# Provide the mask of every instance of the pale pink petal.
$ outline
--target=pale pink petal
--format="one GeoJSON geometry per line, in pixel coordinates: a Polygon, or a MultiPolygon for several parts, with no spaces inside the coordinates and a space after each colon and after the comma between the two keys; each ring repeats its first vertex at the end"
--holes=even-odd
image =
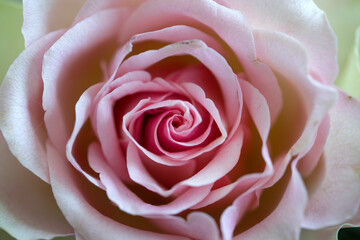
{"type": "Polygon", "coordinates": [[[299,159],[298,165],[297,167],[300,173],[303,177],[304,178],[308,176],[315,168],[317,165],[319,161],[325,145],[329,133],[330,123],[330,119],[328,115],[327,115],[321,123],[318,130],[315,141],[310,151],[300,160],[299,159]]]}
{"type": "Polygon", "coordinates": [[[73,229],[67,222],[58,207],[52,193],[50,186],[35,175],[23,167],[10,152],[4,139],[0,131],[0,154],[1,152],[0,164],[0,227],[6,230],[10,234],[17,239],[29,240],[34,239],[49,239],[58,236],[68,235],[73,233],[73,229]]]}
{"type": "Polygon", "coordinates": [[[338,70],[336,56],[336,39],[334,34],[327,21],[325,13],[318,8],[312,0],[306,0],[302,1],[294,0],[278,0],[269,2],[260,0],[251,1],[243,0],[230,0],[228,3],[230,7],[240,10],[245,17],[252,29],[256,30],[260,29],[265,30],[282,32],[297,39],[305,47],[309,57],[310,72],[316,80],[327,83],[334,83],[338,70]]]}
{"type": "MultiPolygon", "coordinates": [[[[244,97],[244,101],[248,111],[259,133],[262,140],[265,144],[267,142],[267,138],[269,134],[271,122],[270,115],[270,111],[266,100],[262,94],[255,88],[249,83],[243,80],[239,80],[241,85],[244,97]]],[[[269,153],[264,153],[265,157],[269,153]]],[[[268,151],[267,149],[262,151],[268,151]]],[[[266,146],[264,143],[264,147],[266,146]]]]}
{"type": "MultiPolygon", "coordinates": [[[[313,79],[310,74],[309,65],[306,51],[297,40],[281,33],[261,30],[256,30],[254,34],[257,51],[260,60],[267,63],[273,70],[279,73],[279,79],[289,85],[295,88],[300,96],[300,100],[292,100],[295,101],[302,101],[298,111],[302,111],[301,107],[305,109],[302,117],[307,117],[303,120],[297,118],[297,127],[300,133],[299,137],[290,149],[286,149],[287,153],[283,160],[278,161],[279,164],[274,181],[280,177],[285,170],[287,165],[291,158],[303,156],[311,147],[314,141],[319,125],[330,108],[335,104],[337,97],[336,90],[332,87],[323,84],[313,79]],[[300,130],[302,124],[304,124],[304,128],[300,130]]],[[[282,91],[288,91],[285,87],[282,91]]],[[[297,130],[293,128],[290,130],[294,131],[297,130]]],[[[296,125],[293,123],[292,126],[296,125]]]]}
{"type": "Polygon", "coordinates": [[[155,31],[149,32],[141,33],[132,37],[133,43],[136,43],[151,40],[166,42],[173,43],[183,41],[196,39],[201,40],[206,43],[206,45],[220,53],[224,55],[223,49],[219,43],[213,38],[209,35],[195,28],[189,26],[181,25],[175,25],[177,26],[172,26],[155,31]]]}
{"type": "Polygon", "coordinates": [[[28,0],[23,0],[24,17],[24,21],[22,31],[24,36],[25,42],[25,46],[27,47],[33,42],[43,36],[51,32],[64,28],[70,27],[82,5],[84,4],[85,0],[38,0],[34,1],[28,0]]]}
{"type": "Polygon", "coordinates": [[[223,236],[224,240],[231,240],[233,236],[234,230],[236,226],[242,217],[248,212],[252,210],[254,210],[254,208],[258,206],[258,200],[256,195],[255,192],[249,192],[251,193],[244,194],[236,199],[232,205],[226,208],[224,212],[222,214],[220,219],[221,229],[223,236]]]}
{"type": "Polygon", "coordinates": [[[207,214],[202,212],[192,212],[188,214],[186,220],[181,217],[173,216],[167,216],[163,218],[153,219],[153,222],[167,233],[172,233],[176,234],[180,236],[185,236],[191,239],[212,240],[220,240],[220,236],[219,231],[217,224],[213,218],[207,214]]]}
{"type": "MultiPolygon", "coordinates": [[[[91,167],[91,169],[97,173],[101,173],[102,166],[103,164],[107,164],[107,160],[102,151],[100,144],[96,142],[92,142],[88,147],[88,158],[87,158],[89,166],[91,167]]],[[[131,180],[129,176],[128,169],[126,168],[126,164],[125,157],[122,158],[124,159],[119,159],[117,164],[116,167],[113,166],[114,171],[117,175],[124,183],[128,183],[132,181],[131,180]]],[[[98,186],[104,190],[107,188],[102,184],[100,180],[98,186]]]]}
{"type": "Polygon", "coordinates": [[[42,85],[41,72],[41,67],[44,53],[62,33],[62,31],[50,34],[39,40],[30,47],[27,48],[15,61],[10,68],[0,88],[0,126],[4,136],[8,143],[11,151],[23,165],[38,176],[45,181],[49,180],[46,155],[44,147],[46,136],[46,132],[43,121],[44,115],[44,111],[41,104],[42,85]]]}
{"type": "Polygon", "coordinates": [[[323,155],[323,164],[322,169],[324,177],[320,185],[315,186],[309,181],[310,194],[308,206],[306,210],[306,217],[303,226],[310,229],[317,229],[341,223],[346,221],[353,217],[357,212],[360,204],[360,176],[359,172],[360,166],[360,150],[359,146],[360,138],[360,126],[359,122],[360,116],[360,101],[339,90],[339,100],[336,106],[330,112],[330,131],[323,155]]]}
{"type": "Polygon", "coordinates": [[[256,53],[253,39],[250,27],[241,12],[224,7],[213,1],[201,0],[196,1],[188,0],[184,1],[168,0],[154,0],[146,2],[136,9],[125,26],[122,35],[122,41],[127,41],[134,35],[144,32],[152,31],[175,25],[186,25],[200,27],[200,29],[205,29],[204,25],[209,28],[217,34],[228,45],[235,55],[235,59],[227,57],[228,61],[237,63],[233,70],[236,74],[242,71],[238,62],[240,61],[254,86],[260,90],[269,103],[271,113],[272,121],[276,119],[281,109],[282,102],[280,89],[275,77],[267,66],[261,63],[256,61],[256,53]]]}
{"type": "Polygon", "coordinates": [[[164,169],[165,165],[158,164],[154,167],[157,171],[155,176],[152,176],[144,164],[140,156],[139,151],[134,143],[129,143],[127,150],[127,169],[129,173],[131,179],[135,182],[145,187],[149,190],[155,192],[164,197],[168,197],[172,195],[176,191],[177,193],[181,192],[185,189],[184,185],[176,185],[170,189],[167,189],[157,182],[156,179],[158,179],[165,175],[165,181],[171,182],[175,178],[180,178],[174,175],[174,174],[178,175],[181,174],[186,176],[190,175],[194,172],[195,166],[195,162],[191,161],[180,166],[172,166],[168,167],[169,172],[164,169]],[[161,174],[163,176],[158,176],[161,174]]]}
{"type": "MultiPolygon", "coordinates": [[[[285,190],[279,202],[274,210],[269,215],[252,227],[245,231],[234,237],[234,240],[239,239],[243,240],[264,239],[299,239],[302,221],[307,202],[307,192],[301,177],[295,167],[295,164],[292,164],[291,169],[290,178],[285,190]]],[[[241,210],[242,205],[238,206],[234,205],[241,210]]],[[[260,208],[262,203],[260,198],[260,208]]],[[[271,201],[269,198],[267,201],[271,201]]]]}
{"type": "MultiPolygon", "coordinates": [[[[265,163],[265,167],[262,173],[254,173],[241,176],[234,182],[211,191],[209,195],[205,199],[192,208],[197,208],[205,206],[219,200],[229,194],[235,196],[259,188],[259,186],[263,185],[273,173],[274,171],[268,148],[266,144],[270,128],[270,112],[265,98],[260,92],[249,83],[243,80],[239,80],[243,91],[245,105],[258,131],[263,144],[259,151],[261,151],[262,159],[265,163]]],[[[240,161],[244,161],[240,154],[240,161]]],[[[229,140],[232,141],[240,141],[238,140],[229,140]]],[[[255,159],[247,159],[253,161],[255,159]]],[[[212,172],[211,176],[215,174],[212,172]]]]}
{"type": "Polygon", "coordinates": [[[108,197],[113,202],[123,211],[132,215],[151,216],[158,216],[170,214],[177,214],[187,209],[201,201],[209,192],[213,184],[198,187],[190,188],[177,197],[172,201],[166,204],[160,205],[154,205],[145,202],[125,185],[110,167],[100,158],[93,158],[92,167],[93,165],[95,171],[99,173],[102,184],[105,186],[108,197]]]}
{"type": "MultiPolygon", "coordinates": [[[[141,71],[130,72],[118,79],[107,85],[105,84],[105,89],[100,90],[99,95],[105,95],[97,102],[93,102],[95,111],[93,112],[92,123],[93,128],[96,133],[102,148],[104,154],[109,164],[115,168],[119,168],[120,159],[125,159],[125,155],[121,150],[119,143],[119,137],[116,130],[118,126],[121,130],[121,122],[115,122],[114,111],[115,102],[119,99],[143,90],[147,90],[144,83],[150,82],[151,76],[145,72],[141,71]],[[108,91],[112,91],[109,94],[108,91]]],[[[125,103],[130,108],[129,103],[125,103]]],[[[154,85],[153,88],[158,89],[154,85]]],[[[151,91],[150,86],[148,91],[151,91]]]]}
{"type": "Polygon", "coordinates": [[[122,22],[129,12],[123,9],[116,9],[114,10],[106,10],[96,14],[76,24],[63,35],[45,54],[42,75],[44,82],[43,104],[45,111],[45,124],[47,128],[49,137],[59,151],[64,152],[66,143],[70,136],[75,118],[74,106],[82,93],[90,86],[102,80],[101,76],[102,74],[100,64],[117,47],[116,32],[112,29],[120,27],[122,22]]]}
{"type": "Polygon", "coordinates": [[[243,138],[244,134],[241,128],[239,128],[232,137],[227,139],[227,141],[223,144],[221,148],[215,155],[207,165],[197,173],[190,178],[184,181],[183,184],[190,186],[197,187],[212,183],[222,177],[232,169],[236,164],[239,159],[242,145],[243,143],[243,138]]]}
{"type": "MultiPolygon", "coordinates": [[[[47,149],[49,161],[50,175],[51,182],[54,195],[59,206],[66,218],[78,235],[85,239],[92,239],[103,240],[116,239],[120,236],[125,239],[149,239],[158,240],[162,239],[171,240],[180,240],[185,238],[169,235],[156,233],[137,229],[118,222],[106,216],[100,212],[90,204],[89,193],[85,194],[81,186],[88,184],[81,179],[82,178],[77,171],[75,171],[69,162],[58,154],[55,148],[48,144],[47,149]]],[[[111,204],[109,201],[101,204],[111,204]]],[[[89,189],[88,185],[85,189],[89,189]]]]}
{"type": "Polygon", "coordinates": [[[82,20],[103,10],[114,8],[126,7],[129,8],[134,8],[141,4],[145,0],[85,0],[85,2],[83,6],[78,13],[78,14],[75,20],[77,22],[82,20]]]}
{"type": "MultiPolygon", "coordinates": [[[[271,116],[274,121],[281,110],[281,96],[279,86],[274,76],[266,65],[256,62],[256,56],[254,43],[250,27],[242,14],[238,11],[233,10],[220,5],[213,1],[200,0],[196,1],[188,0],[184,1],[168,0],[155,0],[148,1],[143,4],[134,12],[125,26],[122,36],[123,41],[126,41],[136,34],[143,32],[152,31],[173,25],[178,25],[182,24],[201,27],[204,26],[208,27],[216,33],[230,48],[234,53],[237,59],[228,58],[233,62],[240,62],[246,70],[251,82],[260,90],[271,105],[270,106],[271,116]]],[[[241,70],[238,63],[237,66],[233,69],[235,73],[239,73],[241,70]]]]}
{"type": "Polygon", "coordinates": [[[103,85],[103,83],[99,83],[94,85],[85,91],[80,98],[75,107],[76,117],[74,129],[68,142],[66,146],[66,155],[71,164],[86,177],[89,181],[93,183],[97,186],[102,186],[99,180],[95,178],[85,171],[81,167],[74,156],[74,150],[75,152],[74,146],[76,139],[84,124],[88,121],[94,107],[92,103],[93,98],[94,98],[103,85]]]}
{"type": "Polygon", "coordinates": [[[255,52],[251,34],[251,30],[244,17],[240,12],[221,6],[213,1],[203,0],[194,1],[188,0],[183,1],[169,0],[151,0],[146,2],[136,9],[127,23],[123,31],[122,38],[125,41],[129,40],[132,36],[139,33],[157,30],[166,27],[183,24],[192,26],[201,24],[209,26],[213,30],[227,42],[228,38],[236,39],[242,47],[237,50],[241,52],[242,57],[254,56],[255,52]],[[219,18],[223,21],[218,21],[219,18]]]}

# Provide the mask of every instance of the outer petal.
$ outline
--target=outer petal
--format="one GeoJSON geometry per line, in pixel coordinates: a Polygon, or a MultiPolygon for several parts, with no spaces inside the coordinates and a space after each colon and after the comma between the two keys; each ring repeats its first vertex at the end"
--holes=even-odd
{"type": "Polygon", "coordinates": [[[53,197],[50,186],[34,175],[22,166],[10,152],[4,139],[0,131],[0,151],[1,155],[0,162],[0,227],[6,230],[17,239],[26,240],[43,238],[48,239],[58,236],[70,234],[74,231],[66,221],[59,209],[53,197]]]}
{"type": "MultiPolygon", "coordinates": [[[[49,143],[47,146],[49,161],[50,174],[51,182],[54,194],[60,208],[69,222],[75,230],[80,239],[95,240],[124,239],[128,239],[179,240],[184,240],[185,238],[145,231],[130,227],[122,224],[102,214],[89,203],[89,199],[84,195],[85,193],[81,187],[88,183],[83,184],[81,177],[64,158],[63,159],[49,143]]],[[[111,204],[109,201],[102,204],[111,204]]]]}
{"type": "Polygon", "coordinates": [[[121,23],[127,15],[128,11],[121,9],[111,9],[100,12],[80,22],[67,31],[45,54],[42,75],[44,82],[44,87],[42,103],[45,110],[45,124],[48,131],[49,137],[56,147],[62,151],[65,151],[65,145],[70,136],[73,127],[74,117],[74,107],[81,94],[91,85],[101,80],[101,74],[100,63],[107,58],[107,55],[113,51],[117,44],[116,37],[116,33],[113,29],[121,27],[121,23]]]}
{"type": "MultiPolygon", "coordinates": [[[[330,110],[330,131],[327,143],[326,143],[324,152],[325,168],[324,178],[320,186],[310,193],[309,203],[306,212],[306,218],[303,224],[304,228],[317,229],[341,223],[347,221],[357,212],[360,202],[360,150],[359,146],[360,140],[360,101],[351,97],[339,90],[339,101],[334,109],[330,110]]],[[[308,187],[311,191],[311,181],[308,187]]]]}
{"type": "MultiPolygon", "coordinates": [[[[294,119],[295,122],[281,129],[281,131],[288,129],[293,132],[297,131],[298,136],[294,139],[295,143],[288,146],[283,150],[288,152],[284,159],[278,162],[279,164],[277,168],[274,180],[282,176],[290,159],[293,157],[302,155],[306,153],[312,145],[319,125],[326,114],[335,103],[337,97],[337,93],[334,87],[320,83],[310,76],[307,52],[297,40],[282,33],[258,30],[254,34],[258,55],[260,60],[265,62],[276,72],[279,79],[283,82],[293,87],[300,96],[294,99],[289,99],[288,102],[300,102],[298,111],[299,119],[294,119]]],[[[285,86],[283,90],[284,92],[289,89],[285,86]]],[[[281,141],[284,143],[283,139],[278,139],[281,141]]]]}
{"type": "Polygon", "coordinates": [[[319,76],[321,81],[330,83],[334,82],[337,75],[338,68],[336,58],[336,39],[334,34],[328,23],[325,13],[316,6],[312,0],[305,0],[301,1],[295,0],[283,0],[267,1],[257,0],[253,1],[241,0],[229,0],[230,7],[240,10],[243,14],[253,29],[259,29],[282,32],[295,38],[303,44],[309,56],[309,60],[311,68],[311,72],[319,76]]]}
{"type": "Polygon", "coordinates": [[[48,169],[43,142],[46,137],[46,132],[43,123],[43,117],[44,113],[41,104],[41,97],[43,84],[41,78],[41,66],[44,53],[51,45],[63,32],[56,32],[41,39],[23,52],[16,60],[10,68],[0,88],[0,128],[9,145],[10,150],[23,165],[44,180],[48,182],[48,169]]]}
{"type": "Polygon", "coordinates": [[[126,7],[135,7],[145,1],[143,0],[83,0],[86,1],[85,3],[79,12],[77,16],[75,21],[77,22],[96,13],[97,12],[107,9],[111,8],[126,7]]]}
{"type": "MultiPolygon", "coordinates": [[[[306,190],[300,175],[294,166],[296,165],[292,163],[291,170],[291,177],[287,186],[284,194],[275,210],[263,220],[248,230],[234,237],[235,240],[270,239],[277,239],[281,240],[294,239],[299,239],[300,233],[300,227],[307,201],[307,195],[306,190]]],[[[236,200],[234,205],[241,210],[241,206],[236,206],[236,200]]]]}
{"type": "Polygon", "coordinates": [[[24,17],[24,21],[22,31],[25,39],[25,43],[26,47],[39,38],[53,31],[68,27],[71,25],[76,15],[80,9],[85,0],[38,0],[34,1],[28,0],[23,0],[24,17]]]}

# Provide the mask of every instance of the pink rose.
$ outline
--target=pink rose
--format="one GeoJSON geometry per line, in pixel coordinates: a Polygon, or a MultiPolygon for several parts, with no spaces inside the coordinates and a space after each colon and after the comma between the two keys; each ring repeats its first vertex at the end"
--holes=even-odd
{"type": "Polygon", "coordinates": [[[300,239],[326,228],[340,225],[356,216],[360,199],[360,124],[360,102],[333,86],[337,73],[336,40],[324,14],[312,1],[284,0],[261,1],[233,0],[135,0],[52,0],[23,1],[24,20],[23,31],[26,48],[9,69],[0,90],[0,125],[3,137],[1,144],[0,195],[0,226],[18,239],[51,238],[55,236],[75,235],[78,240],[105,239],[300,239]],[[15,159],[30,171],[25,170],[15,159]]]}

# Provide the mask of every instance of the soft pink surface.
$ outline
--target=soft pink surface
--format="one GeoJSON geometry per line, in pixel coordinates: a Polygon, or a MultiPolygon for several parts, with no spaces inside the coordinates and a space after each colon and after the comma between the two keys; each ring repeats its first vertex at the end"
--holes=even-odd
{"type": "Polygon", "coordinates": [[[334,87],[333,82],[337,74],[335,38],[324,15],[312,1],[255,1],[165,0],[133,1],[127,0],[39,1],[34,4],[24,0],[24,33],[26,48],[9,70],[0,89],[0,128],[6,142],[1,138],[1,182],[6,183],[0,190],[0,226],[16,237],[49,238],[60,235],[73,234],[79,239],[169,239],[299,239],[302,228],[316,230],[342,224],[357,215],[360,196],[359,161],[360,103],[334,87]],[[33,210],[45,204],[46,208],[33,215],[33,210]],[[51,217],[46,221],[46,210],[51,217]]]}

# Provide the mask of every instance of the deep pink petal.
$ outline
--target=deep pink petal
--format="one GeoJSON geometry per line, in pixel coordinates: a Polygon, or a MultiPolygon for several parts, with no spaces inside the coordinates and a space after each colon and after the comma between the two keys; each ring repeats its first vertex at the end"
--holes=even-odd
{"type": "Polygon", "coordinates": [[[212,49],[208,47],[201,40],[192,40],[190,41],[179,42],[168,45],[158,50],[150,50],[128,58],[119,68],[118,75],[120,76],[130,71],[143,70],[160,61],[168,57],[179,55],[189,55],[195,57],[211,71],[217,79],[222,92],[225,104],[225,111],[226,115],[222,118],[228,120],[230,126],[235,123],[238,117],[241,106],[240,102],[234,102],[234,99],[239,99],[240,90],[238,85],[236,76],[223,57],[212,49]]]}
{"type": "Polygon", "coordinates": [[[36,40],[51,32],[65,28],[70,27],[74,20],[76,15],[86,0],[39,0],[35,1],[25,0],[23,1],[24,17],[24,21],[22,31],[24,36],[25,42],[25,46],[27,47],[36,40]]]}
{"type": "Polygon", "coordinates": [[[58,236],[68,235],[73,233],[73,229],[67,222],[58,207],[52,193],[50,186],[35,175],[23,167],[10,152],[4,139],[0,131],[0,154],[1,152],[0,164],[0,227],[17,239],[22,239],[26,240],[35,239],[49,239],[58,236]]]}
{"type": "Polygon", "coordinates": [[[116,126],[121,127],[124,133],[124,137],[126,136],[136,143],[138,147],[142,149],[143,152],[155,161],[167,164],[174,164],[176,165],[183,164],[182,162],[164,159],[151,152],[142,146],[136,141],[127,128],[128,118],[131,118],[133,113],[143,106],[145,100],[140,100],[139,104],[134,106],[125,103],[130,110],[125,114],[119,117],[122,122],[114,123],[113,109],[116,101],[121,101],[122,98],[138,93],[156,93],[177,91],[173,87],[169,89],[169,85],[166,86],[159,84],[159,81],[150,81],[149,75],[144,75],[142,71],[134,71],[126,74],[121,77],[129,80],[129,82],[121,81],[123,84],[117,88],[116,88],[109,94],[104,96],[98,103],[96,115],[96,121],[97,125],[96,127],[99,139],[102,145],[103,150],[106,157],[111,164],[115,163],[121,154],[118,145],[118,137],[116,133],[116,126]],[[144,79],[134,79],[130,81],[132,77],[141,77],[144,79]]]}
{"type": "Polygon", "coordinates": [[[360,202],[360,176],[359,172],[360,160],[360,150],[359,146],[360,138],[360,126],[359,122],[360,116],[360,104],[359,100],[349,96],[345,93],[339,90],[339,100],[336,106],[330,112],[330,131],[323,155],[323,163],[322,170],[324,175],[322,182],[316,186],[316,182],[309,181],[310,196],[308,206],[306,210],[306,217],[303,226],[310,229],[316,229],[342,223],[350,219],[357,213],[360,202]]]}
{"type": "Polygon", "coordinates": [[[44,111],[41,104],[42,87],[43,87],[41,76],[41,67],[44,53],[59,37],[64,32],[60,31],[48,35],[40,39],[25,50],[15,61],[10,68],[0,88],[0,126],[4,136],[8,143],[11,151],[23,165],[38,176],[45,181],[49,180],[46,155],[44,147],[46,136],[46,131],[44,125],[44,111]]]}

